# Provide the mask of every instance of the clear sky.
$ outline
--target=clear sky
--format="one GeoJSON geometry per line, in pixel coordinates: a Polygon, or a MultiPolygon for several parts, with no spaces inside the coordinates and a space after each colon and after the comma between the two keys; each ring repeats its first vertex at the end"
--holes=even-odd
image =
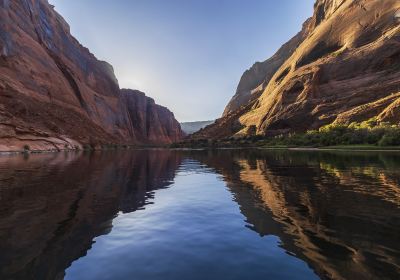
{"type": "Polygon", "coordinates": [[[172,110],[179,121],[211,120],[220,116],[225,106],[234,93],[242,73],[255,62],[267,59],[283,44],[299,31],[303,22],[311,16],[314,0],[49,0],[70,25],[72,33],[77,39],[101,60],[105,60],[112,64],[121,87],[141,90],[161,104],[172,110]]]}

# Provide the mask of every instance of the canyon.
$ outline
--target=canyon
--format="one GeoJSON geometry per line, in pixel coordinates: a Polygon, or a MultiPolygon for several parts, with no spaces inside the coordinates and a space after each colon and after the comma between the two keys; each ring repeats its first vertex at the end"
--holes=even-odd
{"type": "MultiPolygon", "coordinates": [[[[236,91],[219,120],[179,123],[172,112],[138,90],[121,87],[111,65],[99,59],[73,37],[68,24],[47,0],[0,0],[0,279],[133,279],[300,279],[398,279],[400,270],[400,153],[389,150],[353,150],[354,146],[346,150],[297,148],[289,149],[262,146],[252,149],[253,144],[323,127],[330,124],[348,125],[368,120],[394,128],[400,126],[400,0],[316,0],[313,16],[304,23],[302,30],[267,60],[255,63],[241,78],[236,91]],[[171,149],[146,149],[149,147],[167,147],[171,149]],[[88,152],[102,149],[111,151],[88,152]]],[[[186,91],[191,99],[196,83],[186,91]]],[[[151,76],[152,80],[165,87],[161,81],[151,76]]]]}
{"type": "Polygon", "coordinates": [[[400,121],[400,6],[400,2],[395,0],[376,1],[362,0],[317,0],[314,7],[314,15],[304,23],[301,31],[278,50],[276,54],[264,62],[257,62],[243,74],[234,96],[226,107],[222,117],[213,124],[193,136],[197,138],[222,138],[234,136],[261,135],[276,135],[313,130],[332,123],[348,125],[353,122],[360,122],[374,118],[381,122],[388,122],[398,125],[400,121]]]}
{"type": "Polygon", "coordinates": [[[88,49],[84,47],[71,35],[69,26],[46,0],[1,0],[0,5],[0,151],[43,150],[57,150],[81,148],[87,146],[99,148],[105,145],[152,145],[169,144],[179,140],[183,135],[179,124],[171,111],[166,108],[156,104],[154,100],[137,90],[120,89],[118,82],[111,65],[106,62],[98,60],[88,49]]]}
{"type": "MultiPolygon", "coordinates": [[[[317,129],[328,124],[349,124],[374,118],[378,121],[398,125],[400,121],[400,3],[395,0],[376,1],[358,0],[317,0],[314,7],[314,15],[303,24],[302,30],[285,44],[270,58],[265,61],[256,63],[242,75],[235,94],[226,107],[221,118],[203,129],[203,124],[194,130],[190,128],[186,134],[194,133],[193,138],[216,139],[254,135],[278,135],[317,129]]],[[[0,4],[0,151],[47,150],[80,149],[85,147],[96,148],[119,145],[165,145],[180,141],[185,135],[173,113],[138,90],[121,89],[111,65],[98,59],[72,36],[69,25],[46,0],[2,0],[0,4]]]]}

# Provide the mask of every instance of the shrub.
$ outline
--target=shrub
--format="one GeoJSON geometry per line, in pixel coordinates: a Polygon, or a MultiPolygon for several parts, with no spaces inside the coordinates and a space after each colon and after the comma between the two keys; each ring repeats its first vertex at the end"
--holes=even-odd
{"type": "Polygon", "coordinates": [[[225,138],[219,141],[209,141],[206,139],[191,140],[179,144],[178,146],[183,147],[187,146],[194,147],[219,147],[242,146],[251,146],[255,143],[260,146],[302,146],[313,147],[324,146],[347,145],[367,145],[394,146],[400,145],[400,127],[386,123],[380,122],[375,118],[362,122],[354,122],[348,125],[338,124],[332,124],[324,126],[317,130],[311,130],[304,133],[293,133],[285,135],[281,135],[270,137],[257,135],[240,137],[233,137],[225,138]]]}
{"type": "Polygon", "coordinates": [[[386,132],[383,136],[378,143],[380,147],[381,146],[395,146],[400,145],[400,129],[396,128],[398,129],[392,129],[386,132]]]}
{"type": "Polygon", "coordinates": [[[91,150],[94,148],[89,144],[84,144],[83,146],[83,150],[91,150]]]}
{"type": "Polygon", "coordinates": [[[332,124],[321,127],[319,130],[312,130],[305,133],[289,134],[284,136],[282,135],[264,140],[266,145],[279,145],[312,146],[323,146],[346,145],[359,145],[365,144],[386,146],[393,145],[400,145],[400,127],[392,125],[388,123],[379,123],[375,117],[371,119],[360,123],[354,122],[349,125],[336,124],[332,124]]]}

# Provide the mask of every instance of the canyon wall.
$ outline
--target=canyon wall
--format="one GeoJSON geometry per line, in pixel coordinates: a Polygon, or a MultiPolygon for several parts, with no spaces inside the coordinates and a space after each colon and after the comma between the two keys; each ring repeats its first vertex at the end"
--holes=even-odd
{"type": "Polygon", "coordinates": [[[313,16],[304,23],[302,31],[281,48],[273,57],[262,63],[257,63],[243,75],[235,95],[227,106],[221,119],[200,133],[196,137],[225,137],[257,134],[262,135],[275,135],[318,128],[335,122],[346,124],[363,121],[375,117],[380,121],[399,124],[400,118],[400,2],[396,0],[375,1],[367,0],[316,0],[313,16]]]}
{"type": "Polygon", "coordinates": [[[138,91],[121,90],[111,65],[97,59],[71,35],[69,26],[46,0],[1,0],[0,5],[0,151],[18,150],[27,145],[32,149],[56,149],[71,148],[85,144],[98,145],[111,143],[126,144],[163,144],[173,142],[181,138],[182,134],[179,124],[169,110],[155,104],[153,100],[138,91]]]}

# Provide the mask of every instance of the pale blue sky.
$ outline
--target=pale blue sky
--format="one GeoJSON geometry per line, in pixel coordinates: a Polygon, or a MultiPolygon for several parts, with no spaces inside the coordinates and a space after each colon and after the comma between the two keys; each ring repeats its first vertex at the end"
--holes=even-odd
{"type": "Polygon", "coordinates": [[[215,119],[221,115],[225,106],[234,93],[242,73],[255,62],[267,59],[284,43],[297,33],[305,19],[311,16],[314,0],[111,0],[49,0],[70,25],[72,33],[77,39],[100,59],[105,60],[113,65],[121,87],[139,89],[155,99],[157,103],[166,106],[172,110],[179,121],[191,121],[215,119]]]}

